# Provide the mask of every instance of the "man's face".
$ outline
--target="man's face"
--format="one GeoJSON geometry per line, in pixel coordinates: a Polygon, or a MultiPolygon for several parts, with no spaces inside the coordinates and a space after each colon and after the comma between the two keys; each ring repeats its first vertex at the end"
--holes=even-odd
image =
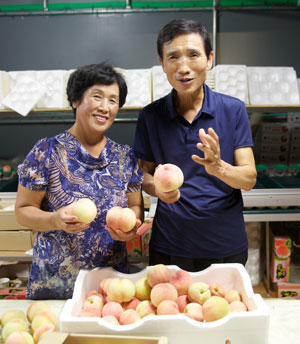
{"type": "Polygon", "coordinates": [[[211,52],[209,58],[207,59],[202,38],[199,33],[190,33],[186,34],[177,35],[170,43],[165,43],[163,46],[163,60],[160,59],[163,69],[171,85],[177,92],[179,96],[190,96],[197,95],[206,79],[206,72],[211,68],[213,59],[213,52],[211,52]]]}

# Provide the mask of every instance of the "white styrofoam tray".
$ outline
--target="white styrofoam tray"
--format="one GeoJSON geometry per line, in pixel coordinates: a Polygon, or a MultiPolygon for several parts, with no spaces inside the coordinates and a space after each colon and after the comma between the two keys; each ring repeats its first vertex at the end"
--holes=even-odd
{"type": "MultiPolygon", "coordinates": [[[[91,271],[81,270],[76,281],[72,299],[67,300],[61,313],[59,319],[60,330],[64,332],[77,333],[110,334],[148,336],[168,336],[170,344],[195,343],[224,343],[228,341],[232,344],[238,343],[249,344],[268,344],[269,320],[269,311],[261,296],[253,293],[250,277],[242,264],[213,264],[204,271],[191,273],[194,282],[202,281],[209,284],[216,281],[223,284],[228,289],[235,289],[239,291],[249,310],[248,312],[231,313],[219,320],[208,323],[198,322],[189,318],[183,314],[173,315],[148,316],[133,324],[127,325],[115,325],[98,318],[86,318],[78,317],[87,293],[92,290],[98,289],[101,280],[108,277],[130,278],[134,282],[139,279],[146,276],[148,268],[137,273],[128,275],[117,272],[111,268],[96,269],[91,271]]],[[[176,266],[170,264],[169,268],[172,273],[180,269],[176,266]]]]}

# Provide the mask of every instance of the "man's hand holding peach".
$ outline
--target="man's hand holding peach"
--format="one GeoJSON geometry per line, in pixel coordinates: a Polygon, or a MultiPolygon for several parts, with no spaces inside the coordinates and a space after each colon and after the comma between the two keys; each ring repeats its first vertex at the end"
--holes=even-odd
{"type": "Polygon", "coordinates": [[[157,167],[153,176],[153,180],[155,187],[156,194],[158,198],[167,203],[172,203],[176,202],[180,198],[180,194],[179,187],[183,184],[184,178],[182,170],[176,165],[167,163],[168,164],[160,165],[157,167]]]}

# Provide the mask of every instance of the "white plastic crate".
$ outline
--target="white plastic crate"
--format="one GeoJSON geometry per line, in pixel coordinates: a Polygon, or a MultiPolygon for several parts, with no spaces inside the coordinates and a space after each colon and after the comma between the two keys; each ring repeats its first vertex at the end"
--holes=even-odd
{"type": "Polygon", "coordinates": [[[152,67],[152,85],[153,101],[154,101],[168,94],[172,89],[172,87],[168,81],[166,75],[163,70],[161,65],[157,65],[152,67]]]}
{"type": "Polygon", "coordinates": [[[2,104],[2,101],[6,96],[9,92],[9,77],[7,72],[5,71],[0,71],[0,109],[4,109],[6,108],[4,104],[2,104]]]}
{"type": "Polygon", "coordinates": [[[123,69],[117,68],[118,71],[122,73],[125,79],[128,89],[128,93],[126,99],[126,103],[124,104],[124,108],[137,107],[143,107],[150,103],[152,99],[151,94],[151,69],[123,69]]]}
{"type": "Polygon", "coordinates": [[[44,94],[46,90],[44,86],[36,81],[36,71],[21,71],[19,72],[8,72],[10,80],[10,90],[6,97],[3,99],[2,104],[15,111],[25,117],[34,107],[44,94]]]}
{"type": "MultiPolygon", "coordinates": [[[[189,318],[183,314],[173,315],[148,316],[133,324],[127,325],[115,325],[98,318],[86,318],[78,317],[87,293],[92,290],[97,289],[102,279],[109,277],[130,278],[133,282],[147,275],[148,266],[144,271],[129,275],[117,272],[110,268],[89,271],[81,270],[76,281],[72,299],[67,301],[59,317],[60,330],[64,332],[77,333],[83,333],[146,336],[168,336],[170,344],[226,343],[227,340],[233,343],[254,344],[268,344],[269,320],[269,311],[262,298],[259,294],[254,294],[249,275],[242,264],[214,264],[206,270],[192,274],[193,282],[202,281],[209,284],[217,281],[229,289],[235,289],[240,292],[242,298],[250,311],[231,313],[219,320],[208,323],[198,322],[189,318]]],[[[171,273],[181,269],[176,266],[168,266],[171,273]]]]}
{"type": "Polygon", "coordinates": [[[238,98],[244,102],[244,103],[248,104],[248,93],[247,74],[247,70],[245,65],[217,65],[214,69],[215,71],[216,91],[238,98]]]}
{"type": "Polygon", "coordinates": [[[67,99],[66,88],[66,81],[69,75],[67,71],[63,70],[44,70],[42,71],[36,71],[36,78],[39,83],[45,87],[46,91],[45,93],[36,105],[36,108],[66,108],[70,106],[67,99]]]}
{"type": "Polygon", "coordinates": [[[296,72],[292,67],[247,67],[248,80],[250,104],[257,105],[297,105],[300,103],[296,72]]]}

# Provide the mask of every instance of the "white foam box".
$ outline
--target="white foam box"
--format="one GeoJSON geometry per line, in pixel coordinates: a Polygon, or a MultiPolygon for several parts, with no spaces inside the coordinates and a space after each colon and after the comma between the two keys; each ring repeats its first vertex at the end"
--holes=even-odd
{"type": "MultiPolygon", "coordinates": [[[[77,278],[72,299],[67,300],[61,312],[59,319],[60,331],[74,333],[86,333],[131,336],[164,336],[168,338],[170,344],[178,344],[187,343],[191,344],[208,343],[220,343],[267,344],[268,339],[270,316],[267,307],[260,294],[254,294],[249,275],[242,264],[215,264],[200,272],[191,273],[193,282],[201,281],[209,284],[217,281],[222,284],[228,289],[236,288],[250,311],[231,313],[222,319],[208,323],[202,323],[189,318],[183,314],[173,315],[148,316],[133,324],[127,325],[115,325],[104,321],[100,318],[88,318],[78,317],[87,293],[92,290],[98,289],[100,282],[105,278],[111,277],[128,278],[134,282],[141,278],[146,277],[149,267],[137,273],[128,275],[117,272],[111,268],[98,269],[89,271],[81,269],[77,278]]],[[[181,269],[170,264],[169,269],[171,273],[181,269]]]]}
{"type": "Polygon", "coordinates": [[[44,86],[46,90],[44,94],[41,99],[37,103],[35,108],[66,108],[70,106],[67,99],[66,88],[66,81],[68,74],[68,72],[64,70],[47,70],[43,71],[36,71],[36,79],[40,84],[44,86]]]}
{"type": "Polygon", "coordinates": [[[5,109],[6,107],[3,103],[2,105],[2,100],[6,97],[9,92],[9,77],[7,72],[5,71],[0,71],[0,109],[5,109]]]}
{"type": "Polygon", "coordinates": [[[255,105],[298,105],[300,101],[299,93],[298,89],[296,71],[291,67],[247,67],[249,95],[250,104],[255,105]]]}
{"type": "Polygon", "coordinates": [[[153,101],[165,96],[166,95],[172,90],[172,87],[168,81],[166,75],[163,70],[161,65],[157,65],[152,67],[152,93],[153,101]]]}
{"type": "Polygon", "coordinates": [[[245,65],[218,65],[214,68],[215,72],[216,86],[215,91],[222,93],[238,98],[244,102],[244,103],[248,104],[248,93],[247,74],[247,70],[245,65]]]}
{"type": "Polygon", "coordinates": [[[124,103],[124,108],[144,107],[152,101],[151,88],[151,69],[122,69],[121,72],[125,79],[127,85],[128,91],[125,104],[124,103]]]}

